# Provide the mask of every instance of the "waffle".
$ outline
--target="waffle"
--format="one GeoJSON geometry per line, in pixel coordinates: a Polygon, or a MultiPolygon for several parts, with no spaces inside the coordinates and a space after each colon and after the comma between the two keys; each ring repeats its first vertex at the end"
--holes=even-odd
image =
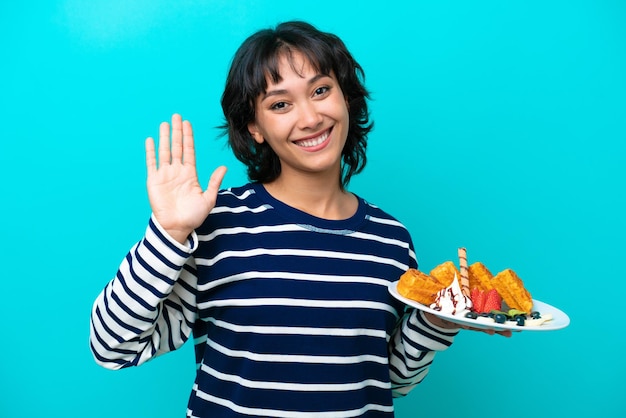
{"type": "Polygon", "coordinates": [[[441,264],[440,264],[434,268],[430,271],[430,276],[440,283],[444,285],[443,287],[447,287],[452,284],[455,274],[460,279],[460,274],[454,263],[451,261],[447,261],[441,264]]]}
{"type": "Polygon", "coordinates": [[[479,262],[476,262],[469,266],[468,270],[469,280],[469,285],[470,289],[476,288],[482,291],[486,291],[490,290],[495,287],[491,282],[493,275],[487,267],[483,264],[479,262]]]}
{"type": "Polygon", "coordinates": [[[512,269],[505,269],[497,274],[491,281],[494,287],[508,307],[526,312],[531,312],[533,306],[533,302],[530,294],[526,289],[522,281],[512,269]]]}
{"type": "Polygon", "coordinates": [[[447,285],[439,281],[435,278],[416,269],[408,269],[400,278],[397,287],[398,293],[406,298],[414,300],[425,305],[429,305],[435,301],[436,296],[439,291],[447,286],[447,285]]]}

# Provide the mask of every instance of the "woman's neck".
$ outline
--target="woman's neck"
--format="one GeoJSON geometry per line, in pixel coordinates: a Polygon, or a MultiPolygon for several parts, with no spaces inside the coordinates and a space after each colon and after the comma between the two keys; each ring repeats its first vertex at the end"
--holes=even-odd
{"type": "Polygon", "coordinates": [[[334,181],[327,178],[299,176],[287,176],[281,175],[275,180],[263,185],[269,194],[278,200],[290,206],[317,217],[330,220],[340,220],[349,218],[355,214],[358,208],[358,201],[356,197],[342,188],[337,177],[334,181]]]}

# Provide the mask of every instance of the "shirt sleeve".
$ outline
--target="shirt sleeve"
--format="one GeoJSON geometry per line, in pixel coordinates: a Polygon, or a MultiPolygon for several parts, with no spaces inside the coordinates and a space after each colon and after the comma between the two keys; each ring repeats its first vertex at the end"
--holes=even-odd
{"type": "Polygon", "coordinates": [[[116,275],[99,294],[93,305],[90,323],[90,348],[97,363],[106,368],[115,369],[139,365],[163,353],[177,349],[189,338],[196,315],[196,298],[197,276],[192,254],[197,247],[198,238],[194,231],[185,244],[176,243],[164,230],[152,216],[144,238],[133,247],[122,262],[116,275]]]}
{"type": "Polygon", "coordinates": [[[422,311],[415,309],[408,309],[401,318],[398,326],[390,341],[390,353],[389,357],[390,365],[390,378],[394,397],[404,396],[425,378],[437,352],[446,350],[452,343],[460,329],[446,329],[433,325],[427,320],[422,311]]]}

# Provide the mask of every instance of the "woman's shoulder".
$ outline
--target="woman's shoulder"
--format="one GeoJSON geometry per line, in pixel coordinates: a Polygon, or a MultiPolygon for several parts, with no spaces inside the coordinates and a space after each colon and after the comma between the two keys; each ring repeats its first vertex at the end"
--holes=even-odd
{"type": "Polygon", "coordinates": [[[397,218],[389,212],[375,204],[360,197],[359,198],[366,207],[366,220],[370,223],[379,227],[387,231],[396,231],[393,233],[402,235],[410,239],[407,227],[397,218]]]}
{"type": "Polygon", "coordinates": [[[405,226],[393,215],[389,212],[368,200],[357,196],[363,203],[367,209],[368,216],[373,217],[379,218],[379,219],[388,221],[390,223],[396,224],[403,227],[405,226]]]}
{"type": "Polygon", "coordinates": [[[230,187],[222,189],[218,192],[216,203],[214,211],[220,211],[220,208],[247,207],[255,207],[263,205],[263,199],[257,194],[258,186],[254,183],[248,183],[243,185],[234,187],[230,187]]]}
{"type": "Polygon", "coordinates": [[[255,189],[254,184],[248,183],[243,185],[234,187],[230,187],[219,190],[217,198],[219,203],[221,201],[227,201],[227,202],[232,200],[237,201],[241,201],[246,199],[255,194],[255,189]]]}
{"type": "Polygon", "coordinates": [[[257,214],[266,210],[266,205],[260,200],[256,194],[254,184],[246,184],[241,186],[225,188],[221,189],[217,195],[216,203],[209,215],[198,229],[198,233],[207,233],[217,228],[239,224],[245,224],[251,220],[257,214]]]}

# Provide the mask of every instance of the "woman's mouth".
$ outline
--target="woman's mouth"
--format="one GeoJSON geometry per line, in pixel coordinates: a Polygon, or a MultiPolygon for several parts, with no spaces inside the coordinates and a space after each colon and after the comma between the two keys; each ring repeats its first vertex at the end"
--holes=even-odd
{"type": "Polygon", "coordinates": [[[328,138],[332,129],[332,128],[323,132],[319,135],[315,137],[296,141],[294,143],[299,146],[305,148],[312,148],[320,145],[324,143],[328,138]]]}

